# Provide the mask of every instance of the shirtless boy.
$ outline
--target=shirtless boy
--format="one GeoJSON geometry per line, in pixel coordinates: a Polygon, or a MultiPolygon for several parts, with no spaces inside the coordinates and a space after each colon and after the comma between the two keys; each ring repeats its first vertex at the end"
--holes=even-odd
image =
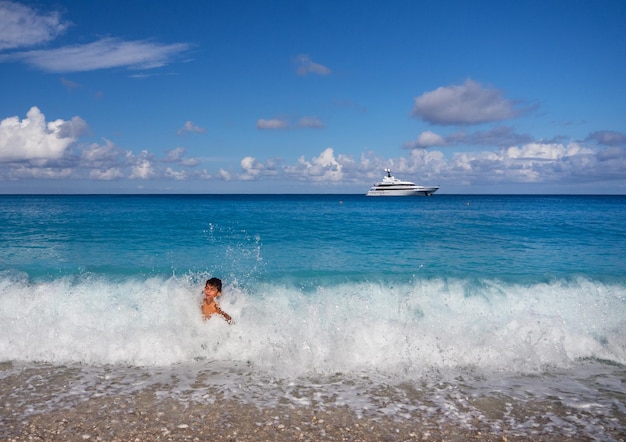
{"type": "Polygon", "coordinates": [[[217,278],[210,278],[206,283],[203,291],[205,298],[201,307],[203,316],[205,320],[210,318],[214,314],[220,314],[228,323],[232,323],[232,318],[220,308],[216,300],[221,295],[222,287],[222,281],[217,278]]]}

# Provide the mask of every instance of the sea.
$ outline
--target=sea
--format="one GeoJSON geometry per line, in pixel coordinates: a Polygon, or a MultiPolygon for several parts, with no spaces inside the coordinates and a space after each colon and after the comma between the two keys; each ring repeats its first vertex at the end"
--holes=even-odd
{"type": "Polygon", "coordinates": [[[346,407],[365,419],[391,418],[423,425],[451,424],[469,430],[480,427],[496,435],[535,438],[549,437],[585,440],[624,440],[626,429],[626,196],[514,195],[435,195],[431,197],[376,198],[336,194],[322,195],[0,195],[0,384],[9,403],[0,414],[0,424],[86,402],[91,396],[119,396],[149,389],[165,400],[210,402],[222,398],[263,407],[287,404],[296,407],[346,407]],[[206,321],[201,317],[202,287],[210,276],[223,279],[222,309],[234,318],[231,325],[218,316],[206,321]]]}

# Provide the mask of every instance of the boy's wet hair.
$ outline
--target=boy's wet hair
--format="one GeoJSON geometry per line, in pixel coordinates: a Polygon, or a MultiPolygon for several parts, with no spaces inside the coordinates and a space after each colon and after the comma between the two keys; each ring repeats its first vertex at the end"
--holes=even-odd
{"type": "Polygon", "coordinates": [[[213,277],[207,280],[205,286],[210,286],[215,287],[220,293],[222,290],[222,283],[221,279],[213,277]]]}

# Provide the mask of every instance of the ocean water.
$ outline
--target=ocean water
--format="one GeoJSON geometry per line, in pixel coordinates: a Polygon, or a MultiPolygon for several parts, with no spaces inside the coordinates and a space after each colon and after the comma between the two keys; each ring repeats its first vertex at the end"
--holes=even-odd
{"type": "Polygon", "coordinates": [[[54,370],[72,377],[73,388],[48,401],[36,402],[31,383],[13,387],[25,405],[20,412],[24,416],[83,400],[95,389],[109,396],[159,386],[161,396],[209,402],[216,387],[226,397],[267,406],[286,401],[295,405],[347,406],[364,415],[388,415],[403,419],[425,416],[432,422],[442,418],[469,429],[478,422],[497,435],[506,426],[508,434],[618,440],[626,431],[626,196],[548,196],[438,195],[428,198],[367,198],[361,195],[172,195],[164,196],[0,196],[0,377],[5,379],[28,370],[54,370]],[[204,281],[215,275],[224,281],[221,307],[234,318],[233,326],[218,318],[203,322],[199,308],[204,281]]]}

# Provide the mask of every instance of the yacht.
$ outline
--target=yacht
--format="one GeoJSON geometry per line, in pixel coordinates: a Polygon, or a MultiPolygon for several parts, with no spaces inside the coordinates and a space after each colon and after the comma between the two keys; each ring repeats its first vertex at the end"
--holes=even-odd
{"type": "Polygon", "coordinates": [[[439,186],[420,186],[408,181],[403,181],[392,176],[390,169],[384,169],[387,175],[383,177],[383,180],[373,185],[365,196],[430,196],[439,189],[439,186]]]}

